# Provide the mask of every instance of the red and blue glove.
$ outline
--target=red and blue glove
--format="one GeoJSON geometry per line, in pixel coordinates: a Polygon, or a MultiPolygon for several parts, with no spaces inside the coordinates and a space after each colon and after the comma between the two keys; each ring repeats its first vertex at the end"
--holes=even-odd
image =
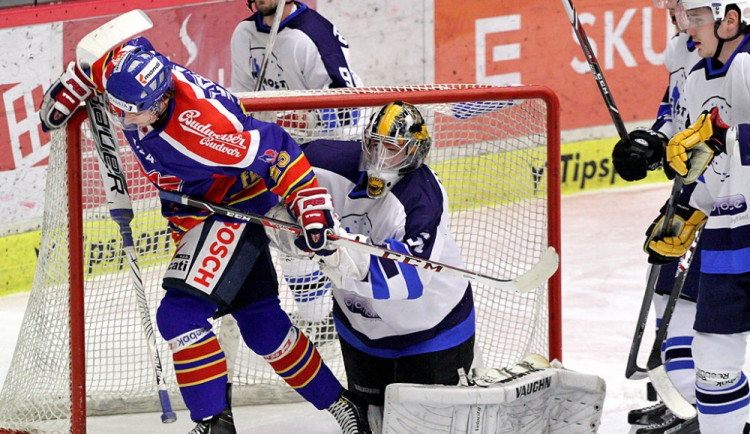
{"type": "Polygon", "coordinates": [[[46,92],[40,110],[40,117],[42,124],[42,129],[46,132],[64,126],[82,102],[86,100],[94,94],[95,85],[91,81],[75,62],[70,62],[67,69],[52,85],[46,92]]]}
{"type": "Polygon", "coordinates": [[[336,234],[339,226],[338,218],[334,211],[332,199],[326,188],[320,187],[314,187],[298,191],[286,204],[304,232],[295,241],[295,245],[302,250],[314,252],[318,255],[324,256],[332,254],[336,249],[328,246],[328,234],[336,234]]]}

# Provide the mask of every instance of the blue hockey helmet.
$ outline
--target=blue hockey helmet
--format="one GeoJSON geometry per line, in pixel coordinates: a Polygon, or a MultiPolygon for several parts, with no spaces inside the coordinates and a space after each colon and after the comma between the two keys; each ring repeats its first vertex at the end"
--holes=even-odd
{"type": "Polygon", "coordinates": [[[173,85],[170,63],[165,57],[157,53],[138,47],[126,53],[119,59],[114,59],[116,63],[112,72],[106,80],[106,91],[111,108],[130,113],[148,110],[155,114],[159,111],[159,103],[164,95],[173,85]]]}

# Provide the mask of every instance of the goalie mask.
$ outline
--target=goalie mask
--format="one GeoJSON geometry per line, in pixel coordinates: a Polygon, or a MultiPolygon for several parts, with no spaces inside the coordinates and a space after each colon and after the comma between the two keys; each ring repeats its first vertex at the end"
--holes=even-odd
{"type": "Polygon", "coordinates": [[[384,196],[404,175],[417,169],[422,165],[429,152],[431,145],[431,138],[427,130],[424,119],[419,111],[414,105],[400,101],[396,101],[383,107],[371,117],[363,133],[362,148],[359,170],[367,173],[367,195],[371,198],[379,198],[384,196]]]}
{"type": "Polygon", "coordinates": [[[159,114],[162,98],[168,90],[173,88],[173,81],[171,72],[170,63],[164,56],[141,48],[135,48],[134,50],[123,53],[119,59],[113,59],[114,67],[106,82],[106,90],[109,107],[109,114],[123,129],[130,130],[137,129],[138,125],[132,121],[139,116],[150,118],[159,114]]]}

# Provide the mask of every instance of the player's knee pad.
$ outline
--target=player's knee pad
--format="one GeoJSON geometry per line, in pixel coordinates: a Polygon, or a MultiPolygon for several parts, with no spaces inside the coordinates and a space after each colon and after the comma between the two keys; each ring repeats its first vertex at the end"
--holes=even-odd
{"type": "Polygon", "coordinates": [[[217,309],[215,305],[196,296],[189,294],[184,291],[170,288],[166,292],[165,296],[162,300],[156,312],[156,319],[159,330],[162,336],[165,340],[169,341],[189,332],[200,329],[211,329],[211,325],[207,320],[213,313],[217,309]]]}
{"type": "Polygon", "coordinates": [[[275,297],[270,297],[262,301],[251,304],[233,313],[245,343],[256,353],[260,355],[266,355],[275,351],[285,340],[292,324],[287,314],[281,309],[279,299],[275,297]]]}

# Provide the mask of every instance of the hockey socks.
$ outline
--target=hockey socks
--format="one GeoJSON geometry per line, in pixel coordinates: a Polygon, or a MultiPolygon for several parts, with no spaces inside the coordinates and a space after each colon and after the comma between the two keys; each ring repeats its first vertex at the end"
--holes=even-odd
{"type": "Polygon", "coordinates": [[[341,393],[342,387],[331,371],[323,362],[319,353],[313,344],[304,333],[292,326],[280,346],[272,353],[264,356],[271,366],[290,386],[319,410],[325,409],[335,401],[341,393]]]}
{"type": "Polygon", "coordinates": [[[192,420],[199,420],[219,414],[228,406],[225,393],[227,381],[227,366],[225,356],[216,337],[212,332],[208,331],[200,340],[173,353],[173,357],[176,377],[184,401],[190,412],[192,420]]]}

